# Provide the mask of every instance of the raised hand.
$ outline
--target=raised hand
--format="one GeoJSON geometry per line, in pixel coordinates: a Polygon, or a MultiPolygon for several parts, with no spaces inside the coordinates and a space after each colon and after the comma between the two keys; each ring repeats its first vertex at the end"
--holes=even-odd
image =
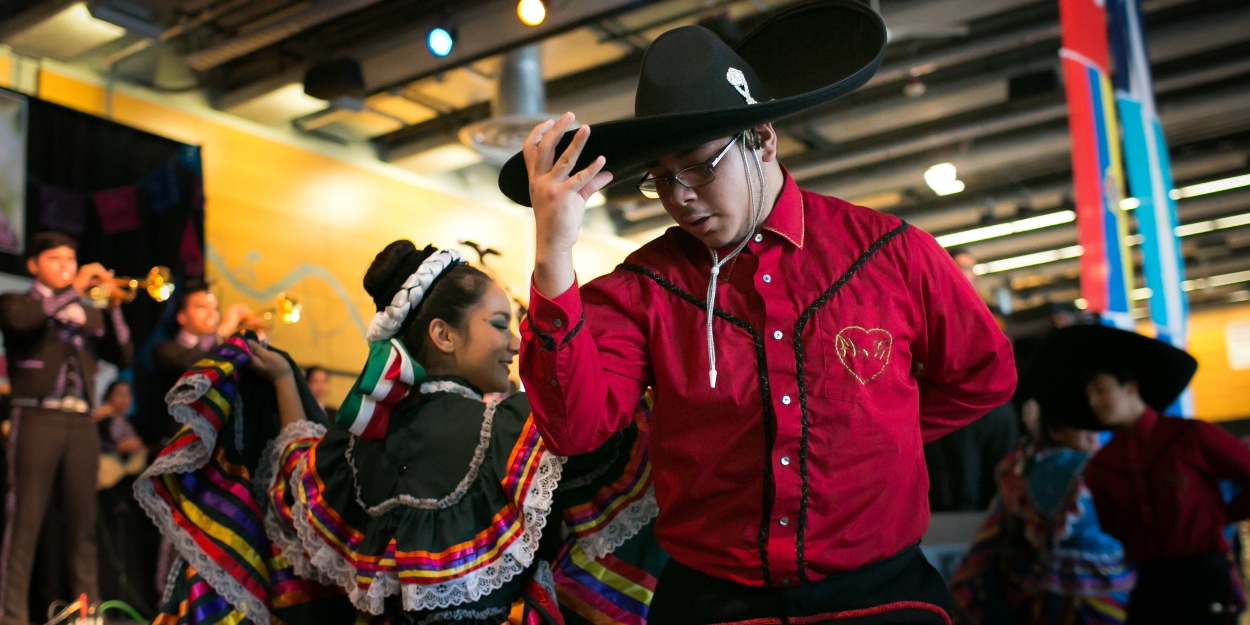
{"type": "Polygon", "coordinates": [[[81,294],[85,294],[90,288],[99,284],[106,295],[112,291],[113,285],[106,282],[113,277],[113,273],[105,268],[100,263],[90,263],[80,267],[72,283],[73,288],[81,294]]]}
{"type": "Polygon", "coordinates": [[[253,340],[248,340],[247,342],[252,351],[252,357],[247,364],[248,369],[270,382],[274,382],[288,376],[293,376],[293,370],[289,363],[284,357],[253,340]]]}
{"type": "Polygon", "coordinates": [[[612,173],[603,171],[606,162],[603,156],[598,157],[582,170],[574,172],[574,167],[590,135],[590,126],[580,125],[570,145],[556,158],[556,146],[565,133],[577,126],[574,114],[567,113],[557,120],[544,122],[533,129],[526,140],[523,153],[529,176],[530,196],[535,215],[536,257],[534,283],[539,292],[548,297],[555,297],[567,290],[574,283],[571,249],[577,239],[588,199],[612,181],[612,173]]]}

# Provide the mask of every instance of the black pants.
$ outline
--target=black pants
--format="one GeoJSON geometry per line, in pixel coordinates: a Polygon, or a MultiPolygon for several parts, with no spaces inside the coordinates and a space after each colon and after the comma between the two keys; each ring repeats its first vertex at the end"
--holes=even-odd
{"type": "Polygon", "coordinates": [[[98,598],[96,547],[95,543],[96,485],[99,456],[99,439],[96,426],[89,415],[34,408],[20,408],[12,417],[9,445],[9,515],[4,540],[3,575],[0,579],[4,597],[3,625],[26,625],[31,572],[45,515],[55,499],[63,516],[61,523],[55,525],[73,595],[86,593],[93,602],[98,598]]]}
{"type": "Polygon", "coordinates": [[[782,625],[792,622],[813,625],[826,622],[842,625],[910,624],[946,625],[951,599],[939,574],[928,562],[916,544],[890,557],[850,571],[834,574],[815,582],[790,588],[764,588],[745,586],[712,577],[670,559],[659,579],[648,614],[648,625],[717,625],[749,622],[753,625],[782,625]]]}
{"type": "Polygon", "coordinates": [[[1129,597],[1126,625],[1173,625],[1183,623],[1187,625],[1231,625],[1237,622],[1236,608],[1229,608],[1234,599],[1229,559],[1223,555],[1208,555],[1180,559],[1160,560],[1139,564],[1137,584],[1129,597]]]}

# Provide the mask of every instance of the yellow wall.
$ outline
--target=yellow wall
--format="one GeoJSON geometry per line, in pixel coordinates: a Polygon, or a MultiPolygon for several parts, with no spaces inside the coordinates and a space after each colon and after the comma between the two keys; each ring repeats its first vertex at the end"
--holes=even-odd
{"type": "MultiPolygon", "coordinates": [[[[514,293],[527,298],[532,254],[532,217],[521,208],[477,202],[420,183],[416,176],[386,170],[386,165],[362,166],[265,136],[265,132],[247,128],[247,123],[191,113],[119,92],[113,99],[112,120],[202,148],[206,204],[206,270],[223,305],[241,302],[256,308],[268,307],[278,292],[286,292],[304,305],[303,321],[293,326],[279,326],[269,334],[272,344],[288,350],[300,364],[320,364],[339,371],[358,371],[367,352],[363,335],[374,307],[359,282],[374,255],[391,240],[407,237],[419,245],[456,246],[458,239],[472,239],[504,253],[491,265],[514,293]]],[[[45,69],[39,79],[39,98],[97,115],[105,112],[105,91],[91,82],[45,69]]],[[[620,262],[632,247],[619,242],[583,237],[576,262],[582,280],[603,274],[620,262]]],[[[332,375],[331,404],[337,404],[353,380],[332,375]]],[[[8,81],[8,72],[0,73],[0,85],[8,81]]]]}
{"type": "MultiPolygon", "coordinates": [[[[492,266],[513,292],[526,297],[532,257],[532,220],[524,210],[475,201],[419,183],[418,177],[390,173],[382,166],[366,167],[271,138],[241,122],[191,113],[119,92],[113,102],[113,120],[183,142],[202,146],[206,202],[207,269],[224,304],[243,302],[259,309],[270,305],[277,292],[285,291],[304,303],[305,317],[299,325],[276,328],[271,334],[272,343],[291,352],[300,364],[319,364],[341,371],[358,371],[366,351],[362,333],[373,308],[359,281],[377,250],[398,237],[445,247],[467,237],[505,253],[492,266]]],[[[1225,352],[1224,326],[1231,321],[1250,321],[1250,305],[1193,313],[1189,348],[1201,364],[1193,385],[1197,416],[1213,420],[1250,416],[1250,371],[1232,371],[1225,352]]],[[[38,80],[40,98],[101,116],[106,108],[104,90],[91,82],[45,69],[38,80]]],[[[633,247],[625,242],[585,237],[576,248],[575,261],[582,282],[611,270],[633,247]]],[[[345,393],[352,379],[333,375],[332,404],[345,393]]],[[[8,59],[0,54],[0,85],[8,85],[8,59]]]]}
{"type": "Polygon", "coordinates": [[[1225,328],[1230,323],[1250,323],[1250,305],[1239,305],[1193,313],[1190,319],[1189,350],[1199,361],[1199,368],[1192,385],[1195,402],[1195,412],[1198,417],[1213,421],[1250,417],[1250,370],[1233,370],[1230,365],[1226,348],[1225,328]]]}

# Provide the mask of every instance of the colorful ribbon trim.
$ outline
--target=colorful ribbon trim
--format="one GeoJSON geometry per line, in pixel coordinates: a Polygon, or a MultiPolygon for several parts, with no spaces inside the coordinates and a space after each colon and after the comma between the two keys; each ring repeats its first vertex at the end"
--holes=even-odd
{"type": "Polygon", "coordinates": [[[336,417],[336,423],[364,440],[378,440],[385,437],[393,405],[406,395],[412,386],[425,380],[426,376],[424,368],[411,357],[398,339],[392,339],[370,342],[369,354],[363,370],[341,405],[336,417]]]}
{"type": "Polygon", "coordinates": [[[315,446],[309,449],[305,470],[293,486],[298,488],[296,495],[306,509],[306,517],[319,539],[336,551],[355,568],[357,587],[365,593],[380,574],[395,573],[401,584],[435,585],[465,576],[498,561],[504,553],[521,535],[527,522],[523,509],[528,502],[530,489],[547,452],[531,415],[510,455],[507,472],[500,482],[512,503],[496,513],[488,525],[469,540],[437,552],[419,550],[405,551],[396,549],[396,543],[393,539],[380,554],[361,553],[359,549],[364,537],[361,531],[347,523],[324,498],[325,485],[315,470],[318,450],[315,446]]]}

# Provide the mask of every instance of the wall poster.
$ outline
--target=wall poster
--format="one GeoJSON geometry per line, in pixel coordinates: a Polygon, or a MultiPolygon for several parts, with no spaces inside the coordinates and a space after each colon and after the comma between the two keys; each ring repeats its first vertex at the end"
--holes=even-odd
{"type": "Polygon", "coordinates": [[[25,96],[6,91],[0,91],[0,251],[20,255],[24,253],[25,227],[26,159],[28,104],[25,96]]]}

